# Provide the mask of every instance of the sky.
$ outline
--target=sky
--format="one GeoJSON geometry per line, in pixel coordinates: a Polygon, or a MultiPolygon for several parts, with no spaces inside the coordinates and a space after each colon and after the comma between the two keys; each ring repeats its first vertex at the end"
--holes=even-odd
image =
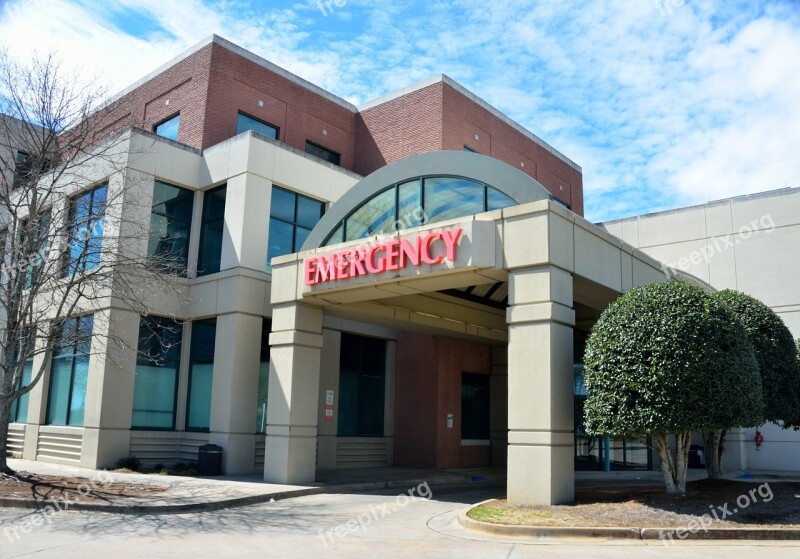
{"type": "Polygon", "coordinates": [[[34,52],[56,51],[68,67],[84,76],[98,76],[113,92],[121,90],[214,32],[357,105],[440,73],[446,74],[539,136],[582,167],[587,219],[603,221],[785,187],[800,187],[800,0],[575,0],[571,1],[465,0],[297,0],[293,1],[199,0],[0,0],[0,44],[23,61],[34,52]]]}

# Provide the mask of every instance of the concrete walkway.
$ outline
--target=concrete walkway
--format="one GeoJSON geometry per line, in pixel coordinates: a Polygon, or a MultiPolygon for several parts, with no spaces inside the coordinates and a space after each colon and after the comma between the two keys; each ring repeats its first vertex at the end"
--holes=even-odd
{"type": "MultiPolygon", "coordinates": [[[[286,485],[265,483],[258,475],[242,476],[193,477],[100,471],[71,466],[24,460],[10,459],[8,464],[16,471],[45,476],[65,476],[85,478],[101,486],[103,482],[114,482],[142,484],[164,487],[166,491],[142,497],[127,497],[101,503],[76,503],[69,505],[72,510],[98,511],[128,513],[175,513],[198,512],[276,501],[282,499],[323,493],[369,491],[392,488],[407,490],[425,483],[431,486],[489,483],[504,483],[505,469],[476,469],[443,471],[405,468],[377,468],[346,470],[318,471],[316,483],[305,485],[286,485]]],[[[18,499],[0,499],[0,507],[39,508],[43,503],[18,499]]]]}

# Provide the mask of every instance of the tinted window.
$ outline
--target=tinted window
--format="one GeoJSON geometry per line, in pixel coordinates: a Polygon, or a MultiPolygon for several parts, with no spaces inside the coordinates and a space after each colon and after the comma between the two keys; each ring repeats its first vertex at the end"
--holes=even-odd
{"type": "Polygon", "coordinates": [[[324,203],[306,196],[277,187],[273,187],[271,200],[270,219],[267,260],[267,271],[271,273],[271,261],[274,257],[293,253],[299,251],[311,231],[324,213],[324,203]]]}
{"type": "Polygon", "coordinates": [[[212,393],[213,367],[216,331],[216,319],[209,319],[194,322],[192,326],[192,337],[190,355],[189,388],[187,407],[186,430],[208,431],[210,427],[210,420],[212,393]]]}
{"type": "Polygon", "coordinates": [[[178,138],[180,119],[180,115],[179,113],[155,125],[153,129],[154,132],[159,135],[177,142],[178,138]]]}
{"type": "Polygon", "coordinates": [[[489,408],[490,404],[489,385],[490,375],[464,372],[462,376],[461,439],[489,439],[490,429],[490,421],[489,408]]]}
{"type": "Polygon", "coordinates": [[[273,139],[278,139],[278,128],[267,123],[239,112],[237,116],[237,120],[236,135],[251,130],[273,139]]]}
{"type": "Polygon", "coordinates": [[[176,273],[185,273],[187,263],[194,195],[192,191],[156,181],[154,185],[148,248],[148,256],[159,267],[169,272],[176,273]]]}
{"type": "Polygon", "coordinates": [[[175,413],[182,330],[182,324],[168,318],[156,317],[143,317],[140,322],[139,337],[132,415],[132,428],[149,429],[175,429],[175,413]]]}
{"type": "Polygon", "coordinates": [[[341,157],[339,153],[327,149],[319,145],[307,140],[305,148],[306,153],[313,155],[336,165],[340,165],[340,161],[341,157]]]}
{"type": "Polygon", "coordinates": [[[345,333],[341,334],[339,399],[338,404],[338,436],[384,436],[384,431],[386,353],[386,344],[385,340],[345,333]]]}
{"type": "Polygon", "coordinates": [[[200,244],[198,259],[198,276],[219,272],[224,231],[224,218],[226,198],[226,186],[222,186],[206,192],[204,196],[201,227],[200,244]]]}

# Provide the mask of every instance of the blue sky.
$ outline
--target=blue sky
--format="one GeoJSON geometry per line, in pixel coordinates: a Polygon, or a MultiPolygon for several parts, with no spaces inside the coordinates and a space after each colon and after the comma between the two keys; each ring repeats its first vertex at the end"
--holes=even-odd
{"type": "Polygon", "coordinates": [[[332,0],[320,8],[316,0],[269,2],[234,0],[126,0],[98,2],[75,0],[10,0],[0,7],[0,43],[22,59],[35,50],[57,50],[63,59],[86,75],[99,75],[112,90],[120,90],[206,36],[216,33],[357,104],[439,73],[446,73],[583,166],[587,218],[599,221],[800,184],[800,0],[608,0],[540,1],[433,0],[419,1],[332,0]]]}

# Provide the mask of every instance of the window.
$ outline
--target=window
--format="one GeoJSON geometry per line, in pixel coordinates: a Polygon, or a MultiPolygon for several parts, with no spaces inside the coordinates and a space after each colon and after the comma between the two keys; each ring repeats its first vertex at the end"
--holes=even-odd
{"type": "Polygon", "coordinates": [[[107,200],[107,185],[102,185],[76,196],[70,200],[68,223],[68,230],[69,240],[64,271],[65,275],[71,275],[80,272],[95,269],[99,266],[101,254],[104,226],[104,216],[107,200]]]}
{"type": "MultiPolygon", "coordinates": [[[[18,423],[26,423],[28,410],[29,393],[27,393],[13,402],[11,409],[10,421],[18,423]]],[[[31,357],[25,361],[22,377],[21,377],[17,388],[18,390],[28,386],[32,380],[33,358],[31,357]]]]}
{"type": "Polygon", "coordinates": [[[49,389],[46,424],[53,425],[83,426],[85,411],[93,319],[91,315],[68,319],[62,325],[58,343],[53,352],[49,389]]]}
{"type": "Polygon", "coordinates": [[[156,134],[175,141],[178,141],[178,137],[180,120],[180,113],[178,113],[161,122],[153,126],[153,130],[156,134]]]}
{"type": "Polygon", "coordinates": [[[384,340],[346,333],[341,334],[339,400],[338,436],[384,436],[384,427],[386,355],[386,344],[384,340]]]}
{"type": "Polygon", "coordinates": [[[464,372],[462,378],[461,435],[462,440],[476,439],[481,440],[489,439],[490,434],[489,427],[490,416],[489,411],[490,402],[489,391],[490,375],[464,372]]]}
{"type": "Polygon", "coordinates": [[[256,433],[266,433],[266,417],[269,377],[270,359],[269,337],[271,330],[272,321],[268,319],[264,319],[262,324],[261,343],[257,408],[257,424],[256,433]]]}
{"type": "Polygon", "coordinates": [[[175,413],[182,330],[182,324],[168,318],[158,317],[142,317],[140,324],[131,427],[137,429],[173,430],[175,426],[175,413]]]}
{"type": "Polygon", "coordinates": [[[273,139],[278,139],[279,129],[265,122],[249,116],[239,111],[237,118],[236,135],[251,130],[273,139]]]}
{"type": "Polygon", "coordinates": [[[333,231],[324,242],[323,246],[396,231],[422,225],[508,207],[518,204],[515,200],[491,186],[466,178],[447,176],[436,176],[415,179],[391,186],[369,199],[349,214],[333,231]]]}
{"type": "Polygon", "coordinates": [[[318,157],[335,165],[340,165],[341,158],[340,154],[327,149],[310,141],[306,141],[305,152],[311,155],[318,157]]]}
{"type": "Polygon", "coordinates": [[[42,257],[37,255],[47,255],[49,248],[49,241],[48,237],[51,220],[51,211],[47,210],[39,214],[31,223],[30,218],[20,220],[20,236],[19,245],[27,260],[30,264],[25,271],[25,280],[24,287],[29,288],[35,283],[40,286],[44,279],[40,274],[44,264],[42,257]]]}
{"type": "Polygon", "coordinates": [[[198,260],[198,276],[219,272],[220,268],[224,228],[224,218],[226,199],[226,184],[205,192],[202,211],[200,244],[198,260]]]}
{"type": "Polygon", "coordinates": [[[170,273],[185,274],[187,264],[194,195],[192,191],[156,181],[154,185],[148,249],[148,257],[153,260],[157,267],[170,273]]]}
{"type": "Polygon", "coordinates": [[[17,151],[15,158],[15,165],[12,186],[12,190],[25,185],[30,180],[38,180],[39,176],[50,168],[50,160],[46,158],[42,158],[37,162],[35,157],[23,151],[17,151]]]}
{"type": "Polygon", "coordinates": [[[210,419],[212,392],[213,367],[216,331],[216,319],[209,319],[194,322],[192,326],[192,336],[190,352],[190,361],[186,427],[187,431],[208,431],[210,427],[210,419]]]}
{"type": "Polygon", "coordinates": [[[274,257],[299,251],[311,231],[324,213],[324,203],[302,195],[277,187],[272,187],[267,261],[267,271],[271,273],[271,261],[274,257]]]}

